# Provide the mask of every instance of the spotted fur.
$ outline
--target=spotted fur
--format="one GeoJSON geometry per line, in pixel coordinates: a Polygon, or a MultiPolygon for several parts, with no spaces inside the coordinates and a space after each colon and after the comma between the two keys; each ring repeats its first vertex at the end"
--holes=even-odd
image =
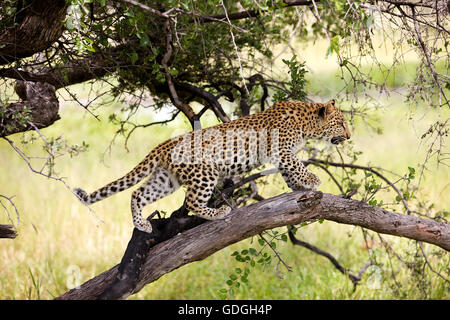
{"type": "Polygon", "coordinates": [[[189,210],[204,218],[212,220],[224,218],[232,209],[225,205],[217,209],[207,207],[216,185],[223,178],[245,173],[264,163],[272,163],[277,167],[288,186],[292,189],[315,189],[322,183],[317,176],[310,172],[295,155],[299,150],[307,138],[323,139],[335,145],[351,137],[348,125],[342,113],[333,100],[325,104],[290,101],[280,102],[265,111],[212,127],[191,132],[164,142],[151,151],[135,168],[123,177],[90,194],[80,189],[74,190],[83,203],[91,204],[131,187],[145,178],[148,178],[140,187],[132,193],[131,202],[132,219],[135,227],[143,231],[152,232],[151,224],[143,218],[141,212],[146,205],[172,193],[181,186],[186,186],[186,205],[189,210]]]}

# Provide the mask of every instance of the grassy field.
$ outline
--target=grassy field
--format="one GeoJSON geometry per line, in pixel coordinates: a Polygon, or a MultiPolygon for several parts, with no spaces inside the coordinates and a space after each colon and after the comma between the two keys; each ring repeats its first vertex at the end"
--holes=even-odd
{"type": "MultiPolygon", "coordinates": [[[[14,240],[0,240],[0,299],[50,299],[87,280],[118,263],[123,254],[132,230],[129,202],[132,189],[125,191],[92,206],[96,214],[92,213],[76,199],[63,183],[32,173],[26,164],[3,139],[0,143],[0,194],[12,197],[20,213],[20,224],[11,210],[12,221],[17,225],[19,236],[14,240]]],[[[282,279],[277,274],[276,258],[269,266],[253,268],[235,260],[231,255],[234,251],[259,246],[255,237],[226,248],[202,261],[190,264],[164,276],[135,295],[130,299],[218,299],[218,289],[227,288],[226,281],[236,268],[250,268],[249,282],[240,286],[230,298],[243,299],[450,299],[450,289],[445,283],[428,270],[426,278],[418,279],[412,270],[400,269],[400,263],[395,257],[386,255],[380,243],[374,242],[374,252],[382,266],[367,273],[355,291],[351,282],[334,268],[327,260],[302,248],[279,242],[277,249],[292,271],[279,267],[282,279]],[[396,272],[394,277],[389,271],[392,264],[396,272]]],[[[57,160],[55,170],[72,187],[79,187],[91,191],[125,174],[156,145],[188,128],[187,124],[180,116],[173,126],[157,126],[137,131],[128,142],[129,153],[123,147],[123,139],[110,148],[110,142],[116,128],[107,121],[108,116],[121,105],[114,105],[96,111],[100,116],[100,122],[74,104],[66,103],[61,111],[61,120],[42,132],[48,137],[62,136],[70,144],[89,143],[89,151],[74,157],[65,154],[57,160]]],[[[404,174],[409,166],[417,168],[426,155],[428,141],[420,141],[420,136],[438,116],[438,111],[421,105],[411,109],[404,104],[404,98],[395,94],[381,101],[385,108],[371,109],[370,116],[379,120],[377,133],[361,120],[355,120],[352,130],[355,149],[363,152],[357,163],[379,166],[404,174]]],[[[360,228],[325,221],[321,224],[315,223],[302,228],[297,233],[298,237],[332,253],[341,263],[356,273],[369,259],[360,228]]],[[[430,200],[437,210],[449,208],[450,170],[431,161],[419,195],[430,200]]],[[[430,245],[423,245],[436,271],[445,273],[450,266],[449,254],[430,245]]],[[[147,207],[145,213],[156,210],[172,211],[182,204],[184,191],[179,191],[147,207]]],[[[268,184],[261,188],[263,196],[272,196],[288,190],[278,176],[266,177],[268,184]]],[[[415,245],[412,241],[385,236],[399,254],[406,256],[414,251],[415,245]]],[[[334,78],[331,71],[312,67],[310,88],[319,88],[322,82],[334,78]]],[[[21,144],[22,134],[11,137],[28,154],[43,155],[39,145],[21,144]]],[[[336,192],[334,185],[323,172],[313,169],[324,182],[320,189],[325,192],[336,192]]],[[[10,223],[8,216],[0,210],[0,223],[10,223]]],[[[203,124],[210,125],[215,121],[211,115],[203,124]]],[[[142,114],[143,121],[151,119],[149,114],[142,114]]],[[[83,86],[74,89],[83,96],[83,86]]],[[[31,161],[36,166],[43,161],[36,159],[31,161]]],[[[448,117],[450,113],[446,110],[442,117],[448,117]]],[[[377,122],[370,119],[369,124],[377,122]]]]}

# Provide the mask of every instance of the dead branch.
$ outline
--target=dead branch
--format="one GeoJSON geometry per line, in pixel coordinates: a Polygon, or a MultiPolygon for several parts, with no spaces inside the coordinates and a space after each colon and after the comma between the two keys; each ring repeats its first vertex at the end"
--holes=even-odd
{"type": "Polygon", "coordinates": [[[336,258],[329,253],[309,243],[300,240],[296,238],[291,229],[288,233],[290,241],[295,245],[301,246],[315,253],[323,256],[327,258],[335,267],[337,269],[343,274],[347,276],[352,282],[355,288],[361,280],[363,274],[371,264],[369,263],[365,264],[360,270],[357,275],[352,274],[348,269],[344,267],[338,262],[336,258]]]}
{"type": "MultiPolygon", "coordinates": [[[[406,215],[392,212],[357,201],[319,192],[305,191],[295,191],[256,203],[249,206],[233,210],[229,217],[223,220],[209,221],[158,244],[151,248],[142,265],[140,273],[134,289],[120,297],[124,298],[139,291],[147,284],[155,281],[163,275],[191,262],[203,259],[229,245],[258,234],[264,230],[289,225],[294,225],[307,221],[322,219],[353,225],[361,226],[378,232],[430,243],[450,251],[450,224],[406,215]]],[[[63,295],[57,299],[96,299],[116,280],[119,273],[117,265],[63,295]]]]}

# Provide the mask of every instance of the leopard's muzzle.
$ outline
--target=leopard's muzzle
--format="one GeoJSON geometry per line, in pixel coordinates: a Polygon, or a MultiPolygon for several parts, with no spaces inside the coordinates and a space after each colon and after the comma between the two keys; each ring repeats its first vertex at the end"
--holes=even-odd
{"type": "Polygon", "coordinates": [[[337,145],[343,141],[347,140],[347,138],[346,137],[338,136],[339,137],[335,137],[331,138],[331,143],[335,145],[337,145]]]}

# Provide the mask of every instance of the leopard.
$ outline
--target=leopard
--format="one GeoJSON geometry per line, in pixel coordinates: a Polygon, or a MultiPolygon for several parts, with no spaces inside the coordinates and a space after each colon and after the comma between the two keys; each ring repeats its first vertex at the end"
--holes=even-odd
{"type": "Polygon", "coordinates": [[[335,100],[322,103],[287,100],[275,103],[266,110],[206,128],[194,130],[163,142],[149,152],[145,158],[124,176],[91,193],[79,188],[72,190],[83,204],[90,205],[129,188],[146,179],[141,186],[131,193],[131,210],[134,227],[143,232],[152,233],[152,226],[149,220],[143,218],[142,211],[145,206],[171,194],[183,186],[185,190],[185,203],[186,209],[198,216],[208,220],[224,219],[233,210],[228,203],[218,208],[209,208],[208,203],[219,183],[225,179],[248,173],[254,169],[271,163],[281,175],[288,187],[293,190],[316,190],[321,184],[319,177],[310,171],[296,155],[309,139],[323,140],[331,146],[337,145],[351,137],[348,123],[343,113],[336,105],[335,100]]]}

